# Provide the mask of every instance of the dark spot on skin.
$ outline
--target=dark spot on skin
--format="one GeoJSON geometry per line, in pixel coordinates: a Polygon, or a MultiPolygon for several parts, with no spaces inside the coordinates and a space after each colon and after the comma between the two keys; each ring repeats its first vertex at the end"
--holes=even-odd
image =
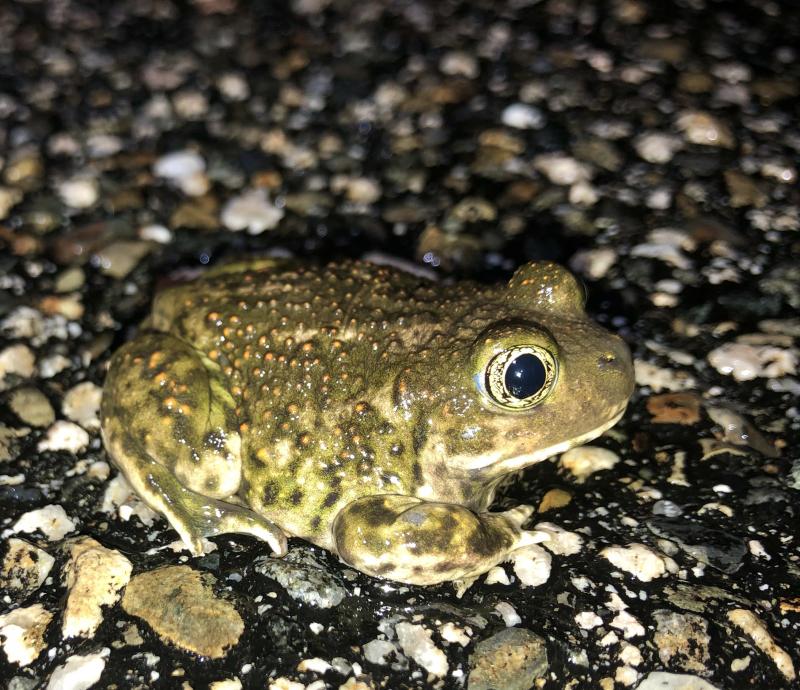
{"type": "Polygon", "coordinates": [[[390,564],[384,564],[374,569],[374,574],[378,576],[384,576],[388,573],[394,569],[394,565],[390,564]]]}
{"type": "Polygon", "coordinates": [[[214,492],[218,487],[218,482],[216,478],[209,477],[205,482],[204,486],[206,491],[210,492],[214,492]]]}
{"type": "Polygon", "coordinates": [[[412,466],[412,471],[414,480],[417,484],[421,484],[423,480],[423,476],[421,466],[419,462],[415,461],[412,466]]]}
{"type": "Polygon", "coordinates": [[[303,497],[303,493],[299,489],[295,489],[290,496],[290,502],[295,506],[299,505],[303,497]]]}
{"type": "Polygon", "coordinates": [[[319,516],[315,516],[311,521],[310,525],[311,525],[312,530],[316,531],[319,527],[321,522],[321,517],[319,516]]]}
{"type": "Polygon", "coordinates": [[[421,415],[413,429],[413,434],[412,445],[414,454],[419,455],[427,439],[428,429],[426,419],[421,415]]]}
{"type": "Polygon", "coordinates": [[[342,481],[342,477],[340,476],[334,476],[330,481],[330,487],[335,490],[337,490],[340,488],[342,481]]]}
{"type": "Polygon", "coordinates": [[[280,490],[278,483],[273,481],[267,481],[264,486],[262,494],[262,501],[265,506],[273,504],[277,500],[280,490]]]}
{"type": "Polygon", "coordinates": [[[443,573],[451,570],[453,566],[449,561],[443,561],[433,566],[433,571],[439,573],[443,573]]]}
{"type": "Polygon", "coordinates": [[[322,504],[324,508],[328,508],[334,505],[338,501],[340,497],[340,493],[336,491],[333,491],[328,494],[324,500],[323,504],[322,504]]]}
{"type": "Polygon", "coordinates": [[[402,443],[398,442],[393,444],[390,448],[390,454],[394,456],[398,456],[402,455],[404,451],[404,447],[402,443]]]}

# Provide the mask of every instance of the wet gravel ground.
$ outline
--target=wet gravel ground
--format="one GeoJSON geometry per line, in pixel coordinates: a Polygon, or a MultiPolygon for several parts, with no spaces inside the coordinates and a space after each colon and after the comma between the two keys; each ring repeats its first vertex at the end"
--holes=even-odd
{"type": "Polygon", "coordinates": [[[791,2],[636,1],[366,2],[299,0],[289,4],[218,0],[93,3],[5,1],[0,10],[0,677],[9,688],[187,687],[299,689],[434,688],[796,688],[800,623],[798,340],[800,336],[799,12],[791,2]],[[636,358],[637,390],[623,422],[591,445],[530,469],[510,486],[499,504],[531,503],[553,534],[532,575],[507,564],[457,597],[453,587],[407,588],[354,573],[322,550],[292,540],[288,559],[273,562],[265,545],[244,537],[216,539],[217,550],[199,559],[172,547],[176,535],[125,490],[99,441],[97,406],[107,360],[146,314],[154,291],[225,257],[278,249],[318,260],[375,252],[417,263],[443,278],[502,279],[527,258],[565,262],[587,282],[591,314],[627,339],[636,358]]]}

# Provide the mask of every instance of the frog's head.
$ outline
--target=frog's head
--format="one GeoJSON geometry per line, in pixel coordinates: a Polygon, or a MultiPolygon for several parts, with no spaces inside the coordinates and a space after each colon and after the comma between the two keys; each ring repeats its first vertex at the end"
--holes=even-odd
{"type": "Polygon", "coordinates": [[[540,461],[596,437],[620,420],[633,389],[634,378],[630,352],[623,341],[592,322],[584,311],[584,288],[563,268],[550,262],[534,262],[521,267],[507,284],[486,295],[491,309],[481,309],[458,325],[457,343],[423,371],[417,368],[405,383],[405,395],[415,395],[415,385],[424,387],[430,404],[426,406],[424,442],[418,445],[418,461],[433,483],[440,484],[448,477],[459,476],[479,484],[540,461]]]}

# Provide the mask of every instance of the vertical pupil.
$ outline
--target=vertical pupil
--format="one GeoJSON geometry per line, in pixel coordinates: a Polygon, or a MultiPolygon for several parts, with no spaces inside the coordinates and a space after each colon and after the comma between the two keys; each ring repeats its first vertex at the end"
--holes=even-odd
{"type": "Polygon", "coordinates": [[[505,386],[510,395],[518,399],[525,399],[540,391],[545,384],[546,378],[546,370],[541,360],[533,354],[526,353],[518,356],[508,366],[505,376],[505,386]]]}

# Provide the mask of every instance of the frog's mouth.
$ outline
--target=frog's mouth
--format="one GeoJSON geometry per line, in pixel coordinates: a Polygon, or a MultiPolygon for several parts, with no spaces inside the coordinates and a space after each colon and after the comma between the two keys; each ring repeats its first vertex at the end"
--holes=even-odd
{"type": "Polygon", "coordinates": [[[474,457],[464,465],[468,471],[479,472],[487,469],[491,475],[500,475],[517,471],[564,452],[574,447],[582,445],[596,438],[618,423],[625,413],[627,406],[627,401],[609,420],[597,427],[579,436],[530,453],[525,453],[507,458],[503,458],[501,452],[484,454],[474,457]]]}

